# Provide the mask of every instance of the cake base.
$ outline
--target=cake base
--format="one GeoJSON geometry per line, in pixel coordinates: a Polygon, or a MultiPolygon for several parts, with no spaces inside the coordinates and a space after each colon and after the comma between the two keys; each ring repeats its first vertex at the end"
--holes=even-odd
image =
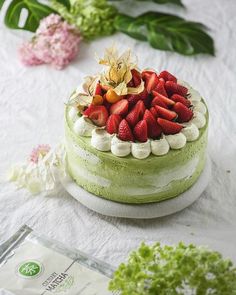
{"type": "Polygon", "coordinates": [[[210,179],[211,175],[211,165],[210,160],[208,157],[205,167],[197,181],[192,187],[183,193],[178,196],[168,200],[156,203],[140,204],[137,205],[120,203],[104,199],[100,197],[94,195],[86,191],[82,188],[77,185],[69,176],[61,180],[62,184],[68,193],[81,203],[81,204],[94,211],[100,214],[108,216],[125,218],[142,219],[148,219],[166,216],[175,213],[184,209],[189,206],[198,199],[206,188],[210,179]]]}

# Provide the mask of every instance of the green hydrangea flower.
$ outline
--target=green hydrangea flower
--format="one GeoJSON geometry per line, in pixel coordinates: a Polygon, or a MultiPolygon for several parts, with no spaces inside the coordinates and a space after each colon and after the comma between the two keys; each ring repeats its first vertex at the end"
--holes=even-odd
{"type": "Polygon", "coordinates": [[[131,253],[127,264],[122,263],[115,272],[113,278],[110,282],[109,287],[110,291],[118,291],[120,295],[184,295],[188,294],[201,295],[236,295],[236,269],[230,260],[224,260],[220,253],[209,250],[203,247],[198,247],[191,244],[187,246],[180,242],[177,246],[161,246],[159,242],[150,247],[143,243],[137,251],[131,253]]]}
{"type": "Polygon", "coordinates": [[[117,14],[117,9],[113,6],[108,4],[107,0],[86,0],[88,1],[80,0],[70,0],[70,8],[68,8],[56,0],[51,0],[52,7],[68,22],[74,25],[78,28],[84,39],[91,40],[97,37],[106,36],[115,33],[114,20],[117,14]]]}

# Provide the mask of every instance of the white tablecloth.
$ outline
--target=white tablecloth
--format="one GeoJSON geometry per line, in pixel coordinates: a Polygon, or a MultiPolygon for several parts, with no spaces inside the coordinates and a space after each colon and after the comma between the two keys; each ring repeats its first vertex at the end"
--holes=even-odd
{"type": "MultiPolygon", "coordinates": [[[[127,36],[120,34],[107,38],[100,39],[89,44],[83,43],[76,61],[61,72],[46,66],[26,68],[18,60],[17,49],[21,42],[30,37],[29,33],[9,30],[1,24],[0,31],[0,157],[1,176],[0,197],[0,242],[4,241],[25,222],[34,229],[44,234],[116,265],[125,258],[130,251],[139,245],[142,240],[149,242],[160,241],[166,243],[175,243],[181,240],[210,246],[236,261],[236,131],[236,17],[236,2],[232,0],[223,1],[219,0],[186,0],[187,11],[171,7],[151,5],[149,7],[165,11],[175,11],[187,18],[205,23],[209,28],[216,44],[216,57],[200,55],[196,57],[186,57],[172,53],[158,51],[150,48],[148,44],[135,41],[127,36]],[[200,199],[186,210],[168,217],[150,220],[129,220],[105,217],[88,210],[76,201],[62,189],[55,195],[48,197],[30,195],[24,190],[16,190],[14,185],[4,181],[5,172],[11,164],[22,160],[27,157],[32,147],[40,143],[56,144],[63,136],[63,103],[74,88],[80,83],[84,75],[99,72],[99,66],[94,58],[94,51],[102,56],[105,47],[109,46],[115,40],[118,47],[124,50],[128,45],[139,58],[140,68],[151,66],[158,70],[167,69],[200,90],[207,102],[210,113],[209,144],[209,154],[212,161],[213,173],[211,182],[200,199]]],[[[129,5],[129,11],[135,13],[145,10],[146,4],[138,3],[136,8],[129,5]]]]}

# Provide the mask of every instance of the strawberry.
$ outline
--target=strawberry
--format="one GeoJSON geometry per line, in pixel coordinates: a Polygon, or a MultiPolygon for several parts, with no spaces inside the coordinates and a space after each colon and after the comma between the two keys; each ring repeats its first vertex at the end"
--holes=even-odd
{"type": "Polygon", "coordinates": [[[174,105],[173,109],[178,115],[178,121],[181,122],[188,122],[193,116],[193,111],[180,102],[178,102],[174,105]]]}
{"type": "Polygon", "coordinates": [[[162,71],[159,75],[159,77],[164,79],[166,81],[172,81],[176,83],[177,83],[177,78],[167,71],[162,71]]]}
{"type": "Polygon", "coordinates": [[[145,110],[145,106],[142,100],[139,100],[133,108],[126,117],[127,122],[133,127],[134,126],[135,126],[138,121],[143,117],[145,110]]]}
{"type": "Polygon", "coordinates": [[[178,94],[173,94],[171,97],[172,100],[176,102],[180,102],[186,106],[186,107],[190,107],[191,103],[189,100],[182,96],[178,94]]]}
{"type": "Polygon", "coordinates": [[[177,116],[176,112],[169,110],[165,108],[163,108],[157,105],[155,105],[155,107],[157,111],[158,117],[160,117],[170,121],[176,118],[177,116]]]}
{"type": "Polygon", "coordinates": [[[141,119],[143,117],[145,110],[146,109],[143,101],[141,100],[139,101],[138,101],[136,105],[135,106],[135,107],[138,111],[139,115],[139,119],[141,119]]]}
{"type": "Polygon", "coordinates": [[[146,108],[149,108],[151,103],[152,98],[148,93],[145,87],[144,90],[139,94],[141,98],[142,102],[143,101],[146,108]]]}
{"type": "Polygon", "coordinates": [[[106,123],[106,128],[107,132],[111,134],[118,133],[118,131],[119,125],[122,119],[118,114],[111,114],[108,119],[106,123]]]}
{"type": "Polygon", "coordinates": [[[167,97],[165,97],[165,96],[158,93],[154,91],[153,90],[153,95],[155,95],[155,96],[152,102],[152,106],[158,103],[155,103],[155,98],[156,100],[157,101],[161,101],[167,106],[172,106],[176,103],[175,102],[167,97]],[[156,99],[157,97],[158,99],[158,100],[156,99]]]}
{"type": "Polygon", "coordinates": [[[137,109],[136,109],[134,105],[134,108],[130,111],[126,117],[126,119],[130,126],[132,126],[132,127],[136,125],[136,124],[139,120],[139,113],[137,109]]]}
{"type": "Polygon", "coordinates": [[[133,82],[134,83],[134,87],[136,87],[140,85],[141,81],[141,73],[136,70],[137,69],[133,69],[131,70],[133,82]]]}
{"type": "Polygon", "coordinates": [[[126,141],[134,141],[134,137],[128,123],[124,118],[120,123],[119,125],[118,132],[118,136],[121,140],[126,141]]]}
{"type": "Polygon", "coordinates": [[[131,110],[126,117],[126,119],[130,125],[131,126],[133,127],[141,118],[142,120],[143,115],[145,111],[145,106],[143,101],[141,100],[139,100],[136,104],[131,110]]]}
{"type": "Polygon", "coordinates": [[[149,96],[148,92],[147,91],[145,87],[144,89],[141,93],[137,94],[140,96],[141,100],[143,100],[145,103],[145,101],[149,96]]]}
{"type": "Polygon", "coordinates": [[[150,110],[151,114],[152,113],[155,118],[157,118],[158,114],[157,113],[157,109],[156,111],[155,107],[151,107],[150,110]]]}
{"type": "Polygon", "coordinates": [[[156,120],[154,116],[151,112],[152,111],[146,110],[142,119],[147,121],[148,133],[148,137],[152,138],[156,138],[160,135],[162,131],[159,125],[158,125],[156,120]]]}
{"type": "Polygon", "coordinates": [[[134,106],[141,98],[139,94],[129,94],[131,95],[127,95],[127,100],[128,102],[130,107],[134,106]]]}
{"type": "Polygon", "coordinates": [[[156,73],[152,73],[150,77],[147,79],[146,80],[146,84],[145,82],[146,88],[148,93],[152,93],[150,92],[157,86],[158,82],[159,82],[158,77],[156,73]]]}
{"type": "Polygon", "coordinates": [[[141,73],[136,70],[137,69],[132,69],[131,71],[132,77],[128,84],[126,85],[129,87],[136,87],[140,85],[141,81],[141,73]]]}
{"type": "Polygon", "coordinates": [[[161,127],[164,133],[164,134],[168,135],[169,134],[175,134],[180,132],[183,127],[179,124],[171,121],[166,120],[162,118],[158,118],[157,121],[157,122],[161,127]]]}
{"type": "Polygon", "coordinates": [[[84,116],[86,116],[93,121],[95,125],[100,126],[100,127],[105,126],[106,122],[108,118],[108,112],[105,106],[97,106],[91,105],[83,112],[84,116]]]}
{"type": "Polygon", "coordinates": [[[103,96],[103,91],[101,85],[98,83],[97,83],[94,91],[94,95],[99,95],[103,96]]]}
{"type": "Polygon", "coordinates": [[[125,116],[127,114],[128,110],[129,104],[127,99],[122,99],[117,102],[113,104],[112,105],[110,108],[110,113],[113,114],[117,114],[121,116],[125,116]]]}
{"type": "Polygon", "coordinates": [[[146,107],[149,102],[149,95],[146,89],[144,87],[144,89],[141,93],[137,94],[133,94],[127,95],[127,99],[129,103],[130,108],[131,107],[135,105],[139,100],[143,100],[144,103],[146,107]]]}
{"type": "Polygon", "coordinates": [[[169,97],[173,95],[174,94],[178,94],[185,97],[187,95],[188,91],[188,89],[187,88],[172,81],[167,81],[165,84],[165,88],[169,97]]]}
{"type": "Polygon", "coordinates": [[[160,99],[157,95],[152,101],[151,106],[153,106],[158,105],[164,108],[168,109],[168,106],[164,103],[162,99],[160,99]]]}
{"type": "Polygon", "coordinates": [[[135,139],[141,142],[146,142],[148,138],[148,129],[146,120],[142,120],[140,121],[136,124],[136,125],[134,129],[134,135],[135,139]]]}
{"type": "Polygon", "coordinates": [[[145,81],[150,78],[150,76],[154,73],[156,73],[152,70],[144,70],[143,72],[142,70],[141,76],[144,81],[145,81]]]}
{"type": "Polygon", "coordinates": [[[165,95],[163,96],[168,97],[167,93],[165,89],[165,81],[161,78],[159,81],[159,82],[155,88],[154,90],[160,94],[165,95]]]}

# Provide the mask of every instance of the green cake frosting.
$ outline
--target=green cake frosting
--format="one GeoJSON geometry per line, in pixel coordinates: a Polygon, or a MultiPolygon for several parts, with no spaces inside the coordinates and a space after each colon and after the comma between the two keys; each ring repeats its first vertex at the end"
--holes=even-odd
{"type": "Polygon", "coordinates": [[[206,115],[206,123],[204,127],[199,130],[200,132],[198,139],[192,142],[187,142],[183,148],[178,150],[170,150],[165,156],[156,156],[151,154],[148,158],[142,160],[136,159],[131,155],[123,158],[118,157],[109,152],[101,152],[91,146],[90,142],[91,138],[76,135],[73,130],[73,123],[68,114],[69,107],[66,107],[65,114],[65,131],[68,171],[70,175],[76,182],[80,186],[86,190],[98,196],[111,200],[124,203],[145,203],[156,202],[172,198],[187,190],[196,182],[204,167],[206,158],[207,137],[208,125],[208,112],[206,115]]]}

